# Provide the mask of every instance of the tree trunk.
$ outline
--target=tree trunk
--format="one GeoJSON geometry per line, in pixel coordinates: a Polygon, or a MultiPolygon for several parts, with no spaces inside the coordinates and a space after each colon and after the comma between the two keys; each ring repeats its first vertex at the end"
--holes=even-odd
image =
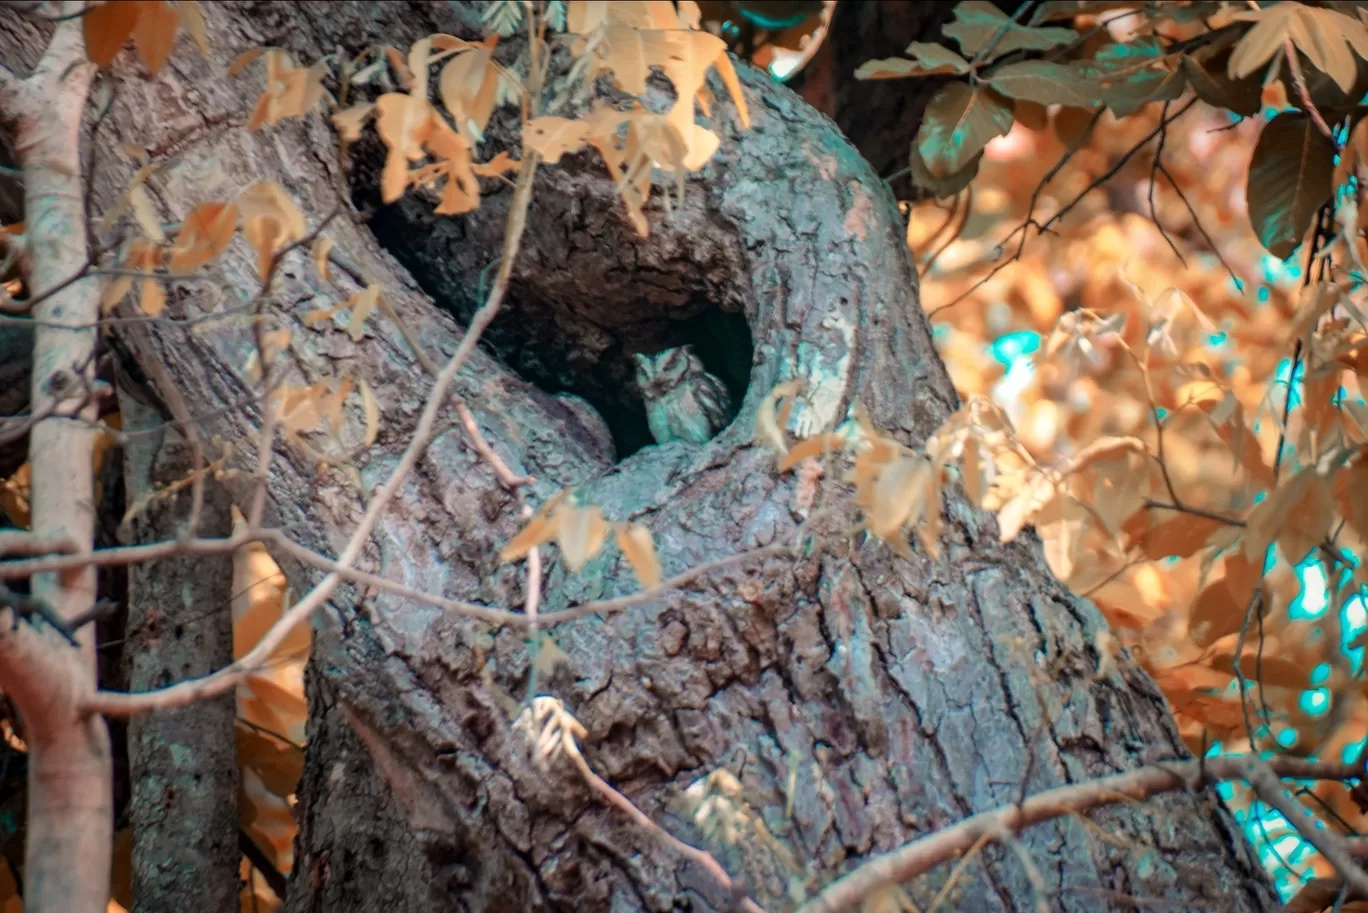
{"type": "MultiPolygon", "coordinates": [[[[800,863],[826,880],[867,856],[1027,793],[1186,754],[1155,685],[1127,660],[1115,677],[1097,676],[1100,615],[1051,577],[1032,536],[1001,546],[993,520],[948,491],[941,557],[895,558],[883,544],[844,537],[849,506],[809,556],[729,569],[614,616],[579,618],[550,632],[568,658],[538,689],[561,698],[587,729],[587,763],[675,836],[713,851],[767,910],[785,909],[786,878],[776,854],[753,842],[738,851],[710,845],[672,802],[693,780],[723,768],[740,778],[746,799],[800,863]]],[[[598,159],[580,154],[539,172],[530,222],[505,315],[455,383],[485,436],[515,473],[532,475],[534,504],[570,484],[612,517],[650,527],[667,575],[735,552],[791,539],[804,517],[794,483],[751,438],[757,407],[776,383],[802,377],[810,390],[792,425],[800,434],[823,429],[862,402],[876,424],[916,446],[952,412],[957,399],[927,331],[894,202],[882,181],[823,116],[758,73],[739,65],[754,125],[742,133],[728,103],[713,112],[722,147],[669,218],[655,211],[649,240],[635,237],[598,159]],[[695,340],[710,368],[743,391],[738,418],[711,443],[641,447],[642,408],[629,391],[629,354],[695,340]],[[602,412],[623,457],[615,466],[601,456],[556,393],[576,393],[602,412]],[[749,337],[750,363],[734,363],[737,328],[749,337]]],[[[709,876],[592,795],[568,769],[537,770],[492,684],[521,700],[529,669],[524,633],[350,586],[337,592],[314,627],[307,771],[300,787],[301,825],[289,910],[725,910],[731,902],[709,876]]],[[[319,115],[249,134],[241,128],[263,84],[255,69],[228,81],[221,66],[252,46],[285,45],[301,62],[375,43],[401,48],[433,30],[469,35],[470,11],[457,4],[205,3],[213,66],[183,42],[159,77],[147,80],[129,54],[115,66],[116,98],[94,193],[96,213],[113,205],[133,168],[117,139],[176,162],[148,183],[163,219],[177,222],[200,200],[224,199],[258,177],[277,179],[317,222],[333,205],[335,137],[319,115]]],[[[1215,797],[1179,794],[1044,824],[1019,836],[1038,873],[1008,848],[990,844],[957,879],[956,910],[1034,910],[1036,873],[1054,910],[1133,909],[1131,898],[1161,896],[1177,910],[1270,911],[1278,903],[1235,822],[1215,797]]],[[[448,596],[512,608],[523,604],[523,566],[498,564],[497,551],[523,524],[515,505],[454,423],[434,441],[378,526],[360,566],[394,581],[448,596]]],[[[369,226],[344,215],[327,230],[434,356],[455,350],[485,267],[498,253],[511,191],[490,180],[479,212],[436,218],[419,198],[377,211],[369,226]]],[[[288,373],[295,383],[355,370],[376,389],[384,420],[379,442],[356,461],[366,494],[385,478],[405,446],[430,383],[394,325],[373,318],[360,345],[330,323],[304,328],[304,313],[343,302],[356,285],[321,281],[302,251],[287,258],[269,311],[293,326],[288,373]]],[[[249,504],[258,413],[246,375],[251,327],[228,318],[190,330],[167,322],[123,325],[118,332],[139,360],[159,359],[210,435],[234,444],[238,504],[249,504]]],[[[367,501],[345,476],[278,442],[266,518],[311,548],[336,555],[367,501]]],[[[638,589],[633,573],[611,548],[575,575],[549,550],[543,612],[638,589]]],[[[236,243],[220,264],[222,295],[199,283],[173,285],[167,312],[177,319],[230,308],[256,290],[254,259],[236,243]]],[[[359,197],[372,193],[380,164],[363,143],[355,152],[359,197]]],[[[939,870],[907,888],[923,910],[950,875],[939,870]]],[[[319,574],[281,557],[286,574],[300,592],[319,574]]],[[[509,136],[507,113],[491,129],[491,148],[509,136]]]]}
{"type": "MultiPolygon", "coordinates": [[[[132,864],[135,913],[196,910],[200,913],[231,913],[239,909],[238,770],[235,735],[236,700],[231,693],[195,705],[131,718],[128,727],[131,798],[128,817],[133,831],[132,864]]],[[[148,690],[213,671],[232,661],[232,557],[193,555],[133,566],[130,573],[125,660],[129,690],[148,690]]],[[[158,491],[184,479],[194,468],[188,447],[173,428],[156,433],[170,418],[140,401],[136,392],[122,387],[119,398],[123,430],[136,433],[124,446],[126,495],[136,511],[130,522],[134,542],[155,542],[185,536],[191,511],[191,489],[156,497],[158,491]]],[[[210,481],[198,526],[202,535],[227,537],[233,529],[226,492],[210,481]]]]}

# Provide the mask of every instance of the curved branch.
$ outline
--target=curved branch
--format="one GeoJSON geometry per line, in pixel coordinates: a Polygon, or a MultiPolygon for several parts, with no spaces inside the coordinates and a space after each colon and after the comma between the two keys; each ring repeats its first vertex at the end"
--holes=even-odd
{"type": "Polygon", "coordinates": [[[906,882],[965,852],[983,838],[996,839],[1002,833],[1014,834],[1026,827],[1066,815],[1116,803],[1146,799],[1163,792],[1198,788],[1216,781],[1246,779],[1263,801],[1280,811],[1299,832],[1341,870],[1341,874],[1355,890],[1368,890],[1368,873],[1352,862],[1353,849],[1342,836],[1316,827],[1307,814],[1296,814],[1297,803],[1284,797],[1280,777],[1301,779],[1354,780],[1364,774],[1361,768],[1349,763],[1311,762],[1294,758],[1276,758],[1264,763],[1253,758],[1225,757],[1152,765],[1129,772],[1046,791],[1015,804],[984,812],[911,842],[890,853],[870,860],[835,882],[798,909],[797,913],[842,913],[857,908],[870,893],[882,886],[906,882]]]}

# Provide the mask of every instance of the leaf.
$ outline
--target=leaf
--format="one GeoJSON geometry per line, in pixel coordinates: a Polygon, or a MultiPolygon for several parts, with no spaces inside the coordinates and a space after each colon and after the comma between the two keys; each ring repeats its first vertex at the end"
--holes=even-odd
{"type": "Polygon", "coordinates": [[[922,158],[915,139],[910,145],[909,156],[909,175],[913,183],[938,199],[945,199],[957,195],[969,185],[977,174],[984,153],[980,151],[960,170],[943,178],[933,175],[922,158]]]}
{"type": "Polygon", "coordinates": [[[366,447],[372,446],[378,438],[379,406],[372,387],[364,377],[358,374],[357,379],[362,402],[365,429],[363,441],[366,447]]]}
{"type": "Polygon", "coordinates": [[[171,53],[180,22],[177,12],[162,0],[144,0],[141,4],[141,11],[132,33],[138,53],[150,73],[155,75],[165,63],[171,53]]]}
{"type": "Polygon", "coordinates": [[[865,514],[865,527],[875,536],[897,547],[901,541],[900,531],[909,522],[916,522],[926,507],[927,484],[930,479],[931,466],[925,458],[915,455],[909,455],[889,462],[878,474],[861,507],[865,514]]]}
{"type": "Polygon", "coordinates": [[[237,209],[232,203],[206,202],[195,207],[184,219],[169,257],[168,268],[170,272],[183,275],[191,272],[220,254],[230,242],[237,228],[237,209]]]}
{"type": "Polygon", "coordinates": [[[915,141],[918,150],[929,172],[936,178],[946,178],[962,170],[993,138],[1008,134],[1013,122],[1012,109],[1000,95],[988,89],[974,89],[964,83],[955,82],[942,87],[928,104],[915,141]]]}
{"type": "Polygon", "coordinates": [[[652,537],[648,528],[638,523],[616,524],[615,531],[618,546],[632,567],[643,588],[649,590],[659,586],[662,578],[661,568],[652,537]]]}
{"type": "Polygon", "coordinates": [[[1102,99],[1117,117],[1125,117],[1151,102],[1172,100],[1178,98],[1187,86],[1183,68],[1168,60],[1162,45],[1152,37],[1122,44],[1111,44],[1101,49],[1084,68],[1102,81],[1102,99]]]}
{"type": "Polygon", "coordinates": [[[1328,74],[1345,93],[1352,91],[1357,75],[1357,66],[1351,48],[1361,57],[1368,59],[1368,32],[1363,23],[1332,9],[1313,7],[1294,2],[1270,4],[1261,9],[1236,13],[1234,19],[1256,23],[1240,40],[1229,60],[1229,74],[1237,79],[1251,74],[1275,55],[1288,38],[1318,71],[1328,74]]]}
{"type": "Polygon", "coordinates": [[[492,60],[493,48],[480,46],[459,54],[449,61],[440,72],[439,89],[443,104],[454,120],[458,132],[472,147],[480,142],[494,107],[499,76],[492,60]]]}
{"type": "Polygon", "coordinates": [[[1181,65],[1189,83],[1200,99],[1215,107],[1224,108],[1245,117],[1255,116],[1260,110],[1262,84],[1258,78],[1232,79],[1228,73],[1229,48],[1224,49],[1221,53],[1213,54],[1210,48],[1203,48],[1191,54],[1181,55],[1181,65]]]}
{"type": "Polygon", "coordinates": [[[985,77],[993,88],[1004,95],[1014,99],[1021,99],[1047,106],[1056,104],[1070,107],[1091,108],[1101,103],[1101,95],[1096,86],[1081,78],[1076,68],[1043,60],[1031,60],[1005,64],[996,68],[985,77]]]}
{"type": "Polygon", "coordinates": [[[239,194],[236,202],[242,217],[242,231],[244,239],[258,252],[258,276],[264,281],[270,274],[277,252],[306,234],[303,215],[294,202],[277,183],[263,180],[254,183],[239,194]]]}
{"type": "Polygon", "coordinates": [[[348,332],[354,342],[359,342],[364,336],[364,323],[376,306],[381,290],[379,284],[371,283],[364,289],[352,295],[346,305],[351,310],[348,326],[348,332]]]}
{"type": "Polygon", "coordinates": [[[239,55],[229,66],[226,71],[227,77],[232,77],[238,74],[269,49],[265,47],[260,47],[251,49],[239,55]]]}
{"type": "Polygon", "coordinates": [[[387,93],[377,100],[377,130],[389,151],[382,175],[382,200],[387,203],[393,202],[401,196],[409,181],[407,162],[423,157],[421,144],[431,130],[431,105],[424,99],[400,93],[387,93]]]}
{"type": "Polygon", "coordinates": [[[1364,541],[1368,541],[1368,460],[1361,451],[1359,457],[1336,474],[1334,489],[1339,510],[1347,523],[1364,541]]]}
{"type": "Polygon", "coordinates": [[[1267,545],[1276,540],[1289,562],[1297,564],[1327,536],[1333,518],[1332,491],[1313,465],[1285,478],[1279,486],[1257,505],[1248,517],[1243,547],[1245,556],[1252,561],[1262,562],[1267,545]]]}
{"type": "Polygon", "coordinates": [[[328,256],[334,244],[331,237],[320,235],[314,242],[311,253],[311,257],[317,272],[324,281],[330,281],[330,276],[328,256]]]}
{"type": "Polygon", "coordinates": [[[159,280],[153,279],[146,279],[141,282],[139,306],[142,313],[154,317],[159,316],[164,310],[166,302],[165,292],[159,280]]]}
{"type": "Polygon", "coordinates": [[[834,433],[819,433],[796,443],[788,452],[780,462],[778,468],[781,473],[789,470],[809,458],[816,457],[842,448],[848,443],[844,436],[834,433]]]}
{"type": "Polygon", "coordinates": [[[1300,244],[1320,208],[1330,197],[1332,190],[1333,157],[1338,153],[1332,141],[1321,132],[1308,115],[1283,113],[1268,122],[1261,133],[1249,167],[1246,190],[1251,223],[1262,244],[1275,256],[1285,260],[1300,244]]]}
{"type": "Polygon", "coordinates": [[[1138,537],[1132,538],[1129,548],[1138,544],[1147,558],[1156,559],[1172,556],[1189,557],[1204,547],[1211,533],[1228,525],[1219,520],[1190,513],[1179,513],[1147,529],[1138,537]]]}
{"type": "Polygon", "coordinates": [[[145,4],[144,0],[129,0],[129,2],[106,3],[90,9],[82,16],[87,55],[100,68],[109,66],[133,31],[145,4]]]}
{"type": "Polygon", "coordinates": [[[963,0],[954,9],[955,21],[943,27],[943,34],[955,39],[966,56],[974,57],[992,45],[992,59],[1020,50],[1047,50],[1071,43],[1079,36],[1074,29],[1053,27],[1033,28],[1017,24],[993,4],[984,0],[963,0]]]}
{"type": "Polygon", "coordinates": [[[899,58],[866,61],[855,71],[855,77],[862,80],[877,79],[890,79],[945,74],[963,75],[969,71],[968,63],[959,55],[942,45],[924,42],[912,42],[904,52],[913,59],[899,58]]]}
{"type": "Polygon", "coordinates": [[[101,298],[101,312],[107,315],[123,300],[131,289],[134,279],[130,276],[118,276],[113,278],[103,291],[101,298]]]}
{"type": "Polygon", "coordinates": [[[556,527],[553,521],[554,515],[559,506],[570,493],[570,489],[564,489],[548,499],[520,531],[499,552],[499,562],[508,562],[523,558],[532,548],[550,541],[556,534],[556,527]]]}
{"type": "Polygon", "coordinates": [[[1331,907],[1335,904],[1344,883],[1343,877],[1334,874],[1334,876],[1314,878],[1303,884],[1293,897],[1287,902],[1286,913],[1318,913],[1331,907]]]}
{"type": "Polygon", "coordinates": [[[766,396],[757,408],[755,432],[756,439],[779,454],[786,454],[789,448],[787,437],[783,429],[787,416],[787,409],[782,417],[778,411],[778,404],[781,399],[787,399],[790,405],[793,399],[803,388],[803,382],[798,378],[775,386],[766,396]]]}
{"type": "Polygon", "coordinates": [[[590,133],[590,124],[584,121],[551,116],[545,116],[531,119],[524,130],[524,142],[528,148],[536,152],[549,164],[557,164],[563,155],[578,151],[585,143],[590,133]]]}
{"type": "MultiPolygon", "coordinates": [[[[1310,687],[1308,670],[1293,660],[1266,653],[1258,657],[1257,647],[1246,646],[1246,655],[1241,658],[1241,671],[1246,678],[1266,686],[1305,690],[1310,687]]],[[[1211,658],[1211,668],[1234,675],[1233,656],[1218,655],[1211,658]]]]}
{"type": "Polygon", "coordinates": [[[147,193],[145,185],[139,183],[130,188],[128,198],[136,220],[145,237],[159,243],[165,242],[166,238],[152,202],[147,193]]]}
{"type": "Polygon", "coordinates": [[[242,764],[256,773],[267,790],[274,795],[284,798],[294,793],[302,776],[304,759],[302,752],[239,722],[235,729],[238,756],[242,764]]]}
{"type": "Polygon", "coordinates": [[[355,142],[360,138],[361,132],[365,124],[371,117],[377,106],[373,103],[362,103],[335,112],[331,115],[331,119],[340,136],[347,142],[355,142]]]}
{"type": "Polygon", "coordinates": [[[205,56],[209,55],[209,47],[206,28],[199,0],[178,0],[176,9],[180,25],[190,34],[201,54],[205,56]]]}
{"type": "Polygon", "coordinates": [[[713,62],[713,66],[717,71],[729,93],[741,124],[744,129],[749,129],[751,125],[748,106],[728,52],[725,47],[717,55],[713,62]]]}
{"type": "Polygon", "coordinates": [[[578,572],[600,550],[608,532],[608,526],[598,506],[581,506],[566,504],[557,509],[555,520],[556,531],[555,539],[570,572],[578,572]]]}
{"type": "Polygon", "coordinates": [[[504,150],[499,152],[495,157],[487,162],[472,164],[471,169],[474,174],[481,177],[494,177],[511,172],[515,173],[519,171],[521,162],[511,158],[508,152],[504,150]]]}

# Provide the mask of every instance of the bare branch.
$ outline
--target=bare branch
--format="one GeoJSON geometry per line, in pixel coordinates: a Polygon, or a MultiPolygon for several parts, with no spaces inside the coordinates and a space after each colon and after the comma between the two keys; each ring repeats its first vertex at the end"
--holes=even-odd
{"type": "Polygon", "coordinates": [[[1312,813],[1289,795],[1271,766],[1255,757],[1243,759],[1245,767],[1244,777],[1262,801],[1279,812],[1299,833],[1309,843],[1333,865],[1349,886],[1359,896],[1368,897],[1368,873],[1356,862],[1351,847],[1341,835],[1319,824],[1312,813]]]}
{"type": "MultiPolygon", "coordinates": [[[[911,842],[891,852],[869,860],[836,881],[800,907],[797,913],[842,913],[856,909],[870,893],[881,886],[906,882],[971,849],[983,837],[991,839],[1004,830],[1012,834],[1037,823],[1101,806],[1149,798],[1153,795],[1217,781],[1256,778],[1252,785],[1267,790],[1279,777],[1327,780],[1356,780],[1363,772],[1354,764],[1307,761],[1295,758],[1274,758],[1262,770],[1246,758],[1222,757],[1153,765],[1124,773],[1046,791],[1021,802],[982,813],[911,842]]],[[[1350,859],[1349,845],[1336,835],[1336,840],[1328,843],[1341,859],[1350,859]]],[[[1311,829],[1307,813],[1289,819],[1293,824],[1304,823],[1311,829]]],[[[1354,864],[1352,877],[1368,880],[1368,876],[1354,864]]],[[[1317,838],[1325,844],[1323,830],[1317,838]]]]}

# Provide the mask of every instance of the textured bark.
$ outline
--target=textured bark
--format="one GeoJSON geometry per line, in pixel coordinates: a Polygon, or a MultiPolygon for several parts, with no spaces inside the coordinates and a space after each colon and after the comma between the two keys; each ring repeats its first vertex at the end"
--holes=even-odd
{"type": "MultiPolygon", "coordinates": [[[[230,693],[194,706],[138,716],[128,721],[127,734],[132,792],[128,812],[133,834],[133,888],[135,913],[194,911],[225,913],[238,910],[238,771],[235,737],[235,697],[230,693]]],[[[213,671],[232,661],[232,560],[228,554],[177,558],[132,567],[129,574],[128,615],[124,656],[128,689],[148,690],[213,671]]],[[[133,434],[124,448],[125,488],[131,505],[151,497],[157,489],[185,478],[193,466],[187,446],[172,429],[160,434],[133,434]]],[[[172,497],[154,500],[131,520],[132,542],[146,542],[178,538],[186,533],[191,493],[187,487],[172,497]]],[[[199,532],[207,536],[227,536],[232,532],[228,493],[209,480],[199,532]]],[[[119,390],[123,429],[133,432],[165,427],[166,416],[127,390],[119,390]]]]}
{"type": "MultiPolygon", "coordinates": [[[[994,522],[951,492],[941,557],[893,558],[885,546],[833,536],[807,558],[724,572],[615,617],[578,619],[552,632],[569,661],[540,691],[561,697],[588,729],[588,763],[682,840],[704,841],[671,803],[684,785],[722,766],[736,774],[769,828],[815,871],[833,875],[862,857],[1030,792],[1185,754],[1161,694],[1131,662],[1098,679],[1099,614],[1052,579],[1031,536],[1000,546],[994,522]]],[[[648,447],[613,466],[594,458],[549,397],[485,353],[473,359],[455,384],[494,447],[516,472],[534,475],[537,501],[572,483],[614,517],[650,526],[667,573],[792,535],[799,521],[793,477],[776,475],[771,455],[750,441],[757,405],[777,381],[804,377],[814,398],[794,416],[798,431],[815,430],[862,401],[877,425],[916,445],[952,411],[956,397],[930,340],[893,200],[882,181],[821,115],[756,72],[739,67],[755,125],[738,133],[728,103],[716,105],[722,150],[690,183],[686,203],[638,240],[593,156],[573,156],[538,176],[531,227],[494,351],[509,354],[521,338],[546,346],[550,367],[521,366],[553,389],[606,390],[632,350],[678,343],[689,326],[745,321],[754,348],[738,419],[709,445],[648,447]]],[[[311,727],[291,911],[724,910],[730,902],[707,877],[590,795],[572,773],[537,771],[487,681],[521,698],[528,670],[524,631],[477,624],[382,594],[342,589],[317,623],[310,679],[311,727]]],[[[1055,910],[1132,909],[1121,895],[1162,896],[1177,910],[1273,910],[1277,899],[1228,811],[1208,796],[1168,795],[1143,807],[1114,807],[1023,833],[1055,910]]],[[[112,133],[180,162],[150,185],[168,221],[263,176],[281,181],[315,219],[332,208],[333,137],[318,117],[249,135],[240,129],[261,85],[259,75],[221,80],[184,45],[155,81],[120,63],[112,133]]],[[[455,428],[438,435],[378,527],[362,566],[402,583],[502,606],[521,604],[522,567],[497,565],[496,551],[521,525],[512,502],[455,428]]],[[[384,292],[434,356],[453,351],[462,333],[447,312],[468,312],[480,271],[498,252],[510,192],[491,181],[480,212],[439,220],[414,200],[377,214],[373,233],[345,216],[328,233],[384,292]]],[[[301,61],[375,42],[402,48],[433,29],[461,33],[464,11],[445,4],[205,4],[217,66],[261,43],[287,46],[301,61]]],[[[246,326],[228,320],[192,333],[162,322],[119,330],[139,360],[157,359],[247,470],[258,420],[244,372],[251,341],[246,326]]],[[[403,449],[429,383],[393,326],[373,320],[359,346],[334,326],[295,327],[288,371],[303,382],[346,367],[376,388],[385,420],[379,444],[357,461],[366,490],[385,477],[403,449]]],[[[337,552],[365,501],[341,473],[316,473],[308,457],[279,445],[267,517],[318,550],[337,552]]],[[[959,880],[955,909],[1027,911],[1035,905],[1026,872],[1012,851],[989,846],[959,880]]],[[[634,576],[612,549],[573,576],[550,550],[544,610],[635,590],[634,576]]],[[[321,282],[303,254],[287,259],[270,312],[291,318],[344,301],[354,285],[321,282]]],[[[256,284],[251,257],[236,247],[222,262],[226,303],[189,284],[172,290],[169,313],[192,317],[250,295],[256,284]]],[[[741,852],[711,847],[764,905],[782,910],[785,882],[776,860],[752,842],[741,852]]],[[[132,164],[112,161],[96,189],[97,210],[115,199],[132,164]]],[[[940,871],[908,888],[923,909],[948,875],[940,871]]],[[[283,567],[297,589],[317,577],[287,560],[283,567]]],[[[379,166],[358,148],[358,180],[379,166]]],[[[494,146],[508,134],[506,118],[490,130],[494,146]]]]}

